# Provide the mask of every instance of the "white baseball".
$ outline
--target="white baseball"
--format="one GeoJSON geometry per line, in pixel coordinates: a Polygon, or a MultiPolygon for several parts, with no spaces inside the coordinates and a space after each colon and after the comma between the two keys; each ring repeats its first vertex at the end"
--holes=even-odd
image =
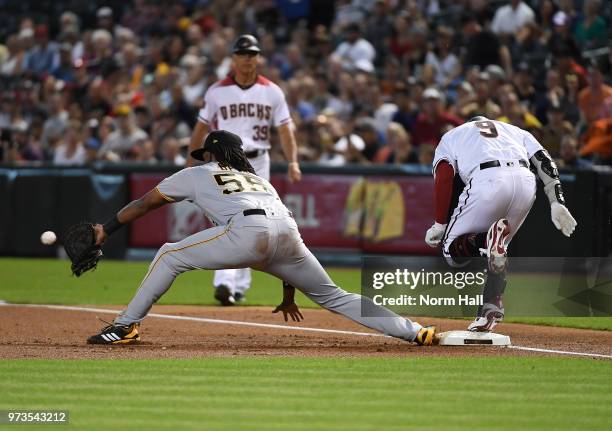
{"type": "Polygon", "coordinates": [[[40,238],[41,242],[45,245],[51,245],[55,242],[57,238],[55,233],[52,231],[46,231],[42,233],[40,238]]]}

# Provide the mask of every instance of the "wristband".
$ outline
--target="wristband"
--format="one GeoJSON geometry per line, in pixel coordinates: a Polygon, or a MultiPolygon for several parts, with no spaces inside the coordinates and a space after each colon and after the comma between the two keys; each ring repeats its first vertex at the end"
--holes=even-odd
{"type": "Polygon", "coordinates": [[[123,224],[119,222],[117,215],[115,214],[112,218],[103,225],[103,228],[106,234],[109,236],[117,230],[123,226],[123,224]]]}

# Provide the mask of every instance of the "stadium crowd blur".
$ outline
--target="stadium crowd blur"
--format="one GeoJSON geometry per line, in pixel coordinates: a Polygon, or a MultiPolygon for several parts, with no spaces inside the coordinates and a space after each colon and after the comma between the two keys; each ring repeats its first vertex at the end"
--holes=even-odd
{"type": "MultiPolygon", "coordinates": [[[[248,32],[258,36],[262,50],[260,72],[283,88],[293,116],[301,160],[336,166],[353,163],[430,165],[436,145],[444,132],[477,114],[512,123],[533,132],[562,167],[612,163],[612,89],[610,85],[612,2],[563,0],[501,1],[469,0],[353,0],[163,1],[149,0],[86,2],[74,0],[20,1],[0,0],[1,161],[12,163],[32,163],[83,164],[98,161],[184,164],[188,141],[207,87],[232,72],[230,46],[237,35],[248,32]]],[[[278,142],[273,142],[272,160],[284,160],[278,142]]]]}

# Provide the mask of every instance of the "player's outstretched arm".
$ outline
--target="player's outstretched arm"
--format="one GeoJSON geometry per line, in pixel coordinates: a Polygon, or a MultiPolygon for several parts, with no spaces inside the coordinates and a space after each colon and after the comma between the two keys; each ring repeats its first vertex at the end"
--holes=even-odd
{"type": "Polygon", "coordinates": [[[557,167],[547,151],[543,149],[536,152],[530,159],[544,185],[544,190],[549,200],[551,207],[551,219],[556,228],[560,230],[565,236],[569,237],[574,231],[577,223],[565,205],[565,201],[557,167]]]}
{"type": "Polygon", "coordinates": [[[290,123],[287,123],[279,126],[278,130],[284,154],[288,162],[288,175],[290,182],[299,181],[301,180],[301,172],[298,161],[298,156],[297,143],[292,129],[290,123]]]}
{"type": "Polygon", "coordinates": [[[129,203],[116,214],[113,218],[103,225],[95,223],[94,228],[96,235],[96,245],[101,245],[106,241],[107,237],[124,225],[129,223],[145,215],[149,212],[164,205],[169,202],[156,188],[146,193],[144,196],[129,203]]]}

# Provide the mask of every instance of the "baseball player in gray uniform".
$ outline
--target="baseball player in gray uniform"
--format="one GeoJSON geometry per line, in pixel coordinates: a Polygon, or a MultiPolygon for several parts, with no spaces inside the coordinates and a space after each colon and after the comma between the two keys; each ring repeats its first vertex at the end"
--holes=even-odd
{"type": "Polygon", "coordinates": [[[130,203],[104,225],[95,224],[96,244],[102,244],[107,237],[123,225],[132,221],[165,204],[187,199],[192,201],[217,225],[186,238],[178,243],[165,244],[159,249],[134,297],[125,310],[118,315],[112,324],[87,340],[93,344],[108,344],[131,343],[139,340],[138,327],[152,306],[170,287],[178,275],[189,270],[251,267],[274,275],[286,281],[282,303],[275,309],[297,320],[301,317],[292,297],[296,287],[317,304],[363,325],[388,335],[423,345],[431,345],[435,339],[435,326],[424,327],[375,304],[368,298],[347,292],[335,285],[318,261],[303,243],[296,224],[271,184],[266,180],[256,175],[244,153],[241,138],[227,131],[213,131],[206,138],[203,147],[192,152],[194,158],[208,163],[198,166],[184,169],[167,178],[141,198],[130,203]]]}
{"type": "Polygon", "coordinates": [[[530,161],[544,185],[544,190],[550,202],[551,218],[555,226],[568,237],[572,234],[577,224],[566,206],[557,168],[551,157],[532,134],[513,125],[479,116],[445,134],[436,149],[433,164],[435,183],[435,223],[426,233],[425,242],[432,247],[442,246],[442,253],[452,267],[466,265],[472,257],[484,255],[488,258],[488,272],[483,294],[484,305],[479,308],[477,316],[467,329],[477,332],[489,332],[504,316],[502,297],[506,284],[507,246],[526,218],[536,197],[536,178],[529,168],[530,161]],[[454,175],[459,175],[466,186],[459,198],[458,205],[449,217],[454,175]]]}

